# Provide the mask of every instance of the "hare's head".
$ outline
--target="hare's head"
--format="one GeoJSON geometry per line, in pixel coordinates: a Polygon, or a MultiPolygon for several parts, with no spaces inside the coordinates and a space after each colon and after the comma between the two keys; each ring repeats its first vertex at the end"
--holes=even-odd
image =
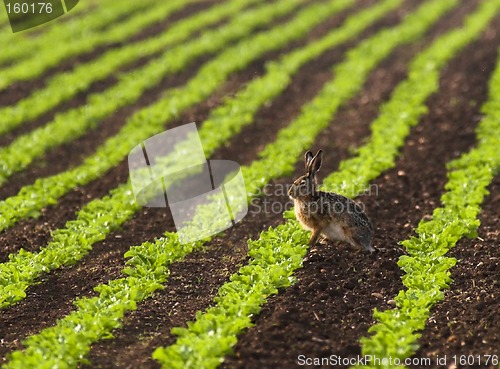
{"type": "Polygon", "coordinates": [[[314,155],[309,151],[305,153],[305,168],[306,174],[296,179],[289,189],[288,194],[291,198],[296,199],[306,198],[310,197],[314,195],[316,191],[317,180],[316,179],[316,174],[321,167],[322,159],[322,150],[320,150],[314,155]]]}

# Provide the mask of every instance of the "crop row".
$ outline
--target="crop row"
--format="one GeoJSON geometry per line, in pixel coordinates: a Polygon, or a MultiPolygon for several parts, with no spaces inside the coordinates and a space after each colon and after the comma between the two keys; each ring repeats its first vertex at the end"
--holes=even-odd
{"type": "Polygon", "coordinates": [[[139,2],[117,3],[110,2],[104,5],[102,4],[93,11],[78,17],[73,16],[77,13],[88,8],[87,2],[82,2],[70,12],[71,21],[61,22],[57,22],[44,33],[35,38],[19,37],[19,34],[14,35],[10,32],[3,33],[11,39],[6,39],[2,45],[2,52],[0,55],[0,65],[6,62],[12,62],[30,56],[36,57],[38,53],[49,45],[53,45],[55,38],[59,43],[75,42],[75,39],[81,39],[88,36],[91,31],[95,32],[124,17],[152,6],[154,2],[149,0],[139,2]]]}
{"type": "MultiPolygon", "coordinates": [[[[106,329],[117,327],[125,311],[135,308],[135,304],[150,295],[154,290],[159,289],[168,275],[168,265],[181,259],[195,247],[201,247],[202,241],[195,244],[179,244],[176,233],[169,233],[154,243],[147,242],[140,246],[134,247],[125,255],[130,258],[124,273],[130,276],[98,287],[99,297],[91,299],[82,299],[78,301],[78,310],[58,322],[56,327],[49,328],[26,341],[27,351],[14,353],[10,367],[16,367],[14,363],[28,363],[35,359],[40,346],[60,355],[65,342],[86,342],[99,338],[99,336],[107,333],[106,329]],[[92,316],[92,324],[88,320],[92,316]],[[109,302],[116,302],[112,306],[109,302]],[[77,325],[79,329],[75,331],[77,325]]],[[[272,153],[281,146],[290,154],[286,160],[299,156],[294,154],[296,150],[302,151],[311,144],[317,134],[327,125],[338,106],[360,89],[364,81],[362,76],[356,86],[341,97],[337,97],[333,89],[328,89],[320,98],[325,99],[334,96],[339,101],[332,110],[327,104],[322,107],[328,109],[330,114],[320,111],[313,101],[309,106],[317,109],[303,109],[303,113],[295,122],[290,125],[288,134],[283,134],[273,143],[263,152],[272,153]],[[304,124],[304,116],[314,119],[310,122],[320,121],[317,125],[304,124]]],[[[424,11],[434,11],[435,17],[434,21],[456,2],[450,1],[446,5],[422,7],[421,13],[407,19],[402,29],[416,29],[412,35],[405,33],[406,40],[398,40],[395,35],[391,38],[394,48],[399,42],[410,41],[434,22],[429,19],[418,21],[424,11]]],[[[269,177],[268,170],[269,166],[253,165],[243,170],[249,178],[259,179],[269,177]]],[[[390,46],[379,54],[373,55],[373,67],[392,50],[390,46]]],[[[82,353],[82,346],[72,348],[72,357],[82,353]]],[[[249,182],[252,187],[261,186],[266,182],[258,180],[249,182]]],[[[302,237],[304,242],[306,235],[298,230],[295,234],[296,239],[302,237]]],[[[374,40],[378,41],[389,32],[385,31],[377,35],[374,40]]],[[[271,272],[273,284],[278,283],[276,275],[271,272]]],[[[359,61],[351,59],[350,64],[354,66],[359,65],[359,61]]],[[[283,286],[288,284],[286,277],[278,286],[283,286]]],[[[295,253],[294,260],[300,263],[301,258],[295,253]]],[[[263,161],[273,159],[263,154],[263,161]]],[[[287,169],[288,174],[293,168],[294,163],[287,169]]],[[[360,74],[366,78],[368,70],[360,74]]],[[[63,360],[74,360],[67,357],[63,360]]],[[[277,177],[284,174],[276,173],[277,177]]],[[[347,68],[343,74],[348,74],[347,68]]],[[[272,291],[276,288],[270,287],[272,291]]]]}
{"type": "MultiPolygon", "coordinates": [[[[3,69],[0,75],[0,91],[5,89],[14,82],[29,80],[39,76],[49,68],[55,66],[62,61],[70,57],[91,51],[98,46],[111,44],[111,43],[123,41],[150,25],[162,20],[175,11],[180,9],[186,5],[186,0],[171,0],[173,1],[156,3],[148,9],[140,12],[136,15],[117,24],[101,32],[92,33],[87,37],[72,39],[71,42],[54,43],[53,37],[49,38],[45,44],[42,44],[40,49],[34,56],[3,69]]],[[[137,4],[142,2],[125,2],[128,4],[137,4]]]]}
{"type": "Polygon", "coordinates": [[[5,133],[23,123],[39,116],[65,101],[69,100],[78,93],[86,90],[94,83],[107,77],[119,68],[141,58],[149,56],[188,39],[192,35],[203,28],[216,23],[242,10],[246,6],[263,0],[233,0],[220,5],[216,5],[205,11],[175,23],[164,32],[148,39],[133,43],[117,49],[113,49],[92,61],[78,66],[72,71],[57,75],[49,80],[44,88],[36,91],[13,106],[0,108],[0,134],[5,133]]]}
{"type": "MultiPolygon", "coordinates": [[[[306,8],[290,21],[269,31],[262,32],[228,49],[201,68],[197,75],[184,86],[169,90],[162,99],[148,108],[133,115],[119,133],[110,139],[93,155],[87,158],[82,166],[52,177],[38,180],[39,198],[29,197],[24,201],[46,200],[52,195],[51,202],[55,202],[62,194],[61,188],[71,189],[84,178],[94,178],[120,162],[137,143],[161,131],[165,122],[169,121],[185,109],[206,98],[232,73],[243,68],[266,52],[277,49],[307,33],[311,26],[321,21],[320,12],[324,18],[348,5],[350,1],[333,1],[306,8]]],[[[138,209],[132,194],[130,183],[126,183],[111,191],[111,195],[104,198],[93,201],[79,211],[77,219],[68,222],[65,229],[60,229],[53,232],[53,240],[37,254],[22,250],[16,255],[11,255],[9,262],[0,265],[0,306],[5,307],[25,297],[24,289],[41,273],[57,268],[62,265],[73,263],[87,253],[95,242],[104,239],[106,235],[133,215],[138,209]]],[[[4,219],[9,220],[9,213],[3,213],[4,219]]],[[[12,206],[11,198],[3,202],[12,206]]],[[[242,24],[244,17],[240,16],[239,24],[242,24]]]]}
{"type": "MultiPolygon", "coordinates": [[[[153,60],[144,66],[123,76],[118,83],[101,93],[95,93],[87,98],[87,104],[67,112],[56,115],[54,120],[48,124],[18,138],[8,146],[0,149],[0,184],[4,183],[12,173],[23,170],[35,158],[45,153],[48,149],[77,138],[98,125],[100,121],[113,113],[121,107],[134,103],[142,94],[146,90],[160,83],[163,78],[186,68],[195,58],[207,53],[221,50],[231,42],[245,36],[258,27],[266,24],[280,16],[291,12],[302,0],[282,1],[275,4],[266,4],[242,14],[242,16],[215,30],[204,33],[202,37],[196,39],[168,50],[158,58],[153,60]],[[71,126],[66,122],[72,122],[71,126]]],[[[156,115],[153,134],[159,131],[158,124],[163,124],[164,120],[160,112],[168,101],[164,96],[152,105],[141,110],[138,114],[151,115],[150,119],[156,115]]],[[[136,130],[147,131],[143,124],[139,126],[134,123],[127,123],[122,130],[136,130]]],[[[133,146],[116,145],[123,148],[127,151],[118,151],[123,158],[133,146]]],[[[301,25],[297,21],[289,28],[301,30],[301,25]]],[[[191,99],[195,93],[191,91],[191,99]]],[[[170,98],[171,92],[166,94],[170,98]]],[[[126,142],[131,142],[129,138],[126,142]]]]}
{"type": "MultiPolygon", "coordinates": [[[[401,290],[395,298],[397,308],[390,310],[373,312],[378,323],[368,330],[375,335],[361,340],[363,354],[403,359],[412,356],[418,347],[419,331],[423,329],[434,304],[443,299],[443,289],[448,287],[450,282],[449,269],[457,263],[456,258],[444,256],[463,237],[477,237],[476,231],[480,223],[477,217],[484,197],[488,192],[487,187],[499,171],[500,159],[498,154],[500,121],[500,58],[490,82],[489,99],[482,108],[483,118],[476,129],[478,143],[477,147],[448,163],[448,181],[441,199],[443,206],[435,209],[431,220],[422,220],[416,229],[417,236],[401,242],[408,254],[401,256],[398,264],[406,274],[402,278],[406,290],[401,290]]],[[[437,48],[433,51],[440,54],[454,46],[466,42],[471,36],[459,31],[442,42],[447,48],[437,48]]],[[[470,21],[480,31],[487,17],[479,17],[470,21]]],[[[429,74],[429,69],[421,72],[419,86],[425,85],[424,74],[429,74]]],[[[494,5],[490,5],[491,17],[495,14],[494,5]]],[[[434,69],[431,74],[438,73],[434,69]]]]}
{"type": "MultiPolygon", "coordinates": [[[[157,349],[154,354],[155,358],[163,363],[164,367],[173,368],[201,367],[212,368],[218,365],[236,342],[238,334],[251,325],[251,317],[259,312],[268,295],[277,293],[278,288],[285,287],[293,283],[293,271],[301,266],[303,258],[307,250],[307,239],[294,217],[293,211],[285,212],[286,224],[264,231],[258,240],[248,242],[250,262],[231,277],[231,281],[221,287],[212,307],[208,308],[204,313],[199,312],[196,317],[196,321],[188,323],[186,328],[173,328],[172,333],[178,336],[177,342],[166,348],[157,349]]],[[[413,76],[421,77],[422,66],[437,63],[442,58],[429,50],[443,50],[442,42],[450,39],[450,35],[464,34],[462,45],[474,38],[484,28],[495,12],[495,5],[488,4],[481,7],[478,12],[468,18],[463,29],[455,30],[441,37],[415,59],[410,68],[409,79],[403,82],[394,92],[389,102],[382,107],[380,117],[373,123],[371,140],[358,151],[358,158],[372,150],[370,157],[376,157],[379,152],[392,152],[392,167],[398,151],[409,131],[408,127],[416,123],[419,117],[425,110],[424,103],[426,98],[432,91],[427,91],[427,96],[421,95],[411,104],[405,104],[389,109],[392,101],[397,101],[404,96],[408,97],[406,89],[401,86],[415,87],[420,83],[419,78],[413,80],[413,76]],[[379,141],[376,137],[381,131],[395,135],[395,139],[379,141]],[[408,120],[404,119],[405,116],[413,117],[408,120]]],[[[353,186],[347,186],[344,177],[337,172],[329,176],[325,181],[327,189],[350,188],[343,193],[350,196],[360,188],[365,188],[370,180],[378,176],[387,167],[385,163],[373,169],[360,172],[356,169],[353,186]]],[[[499,144],[497,140],[490,140],[487,154],[494,154],[494,143],[499,144]]],[[[340,173],[351,173],[346,163],[356,161],[345,161],[341,166],[340,173]]],[[[387,351],[377,352],[380,357],[389,357],[387,351]]],[[[452,54],[456,54],[461,47],[452,47],[452,54]]],[[[438,84],[437,73],[430,73],[432,77],[438,84]]],[[[491,175],[492,163],[485,171],[491,175]]],[[[395,323],[395,332],[402,328],[395,323]]],[[[423,251],[419,256],[426,257],[423,251]]]]}

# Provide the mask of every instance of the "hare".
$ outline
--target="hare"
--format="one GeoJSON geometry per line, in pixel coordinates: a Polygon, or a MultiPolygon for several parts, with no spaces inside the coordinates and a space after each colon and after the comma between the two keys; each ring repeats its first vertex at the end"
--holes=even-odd
{"type": "Polygon", "coordinates": [[[349,198],[333,193],[318,191],[316,175],[321,166],[322,160],[322,150],[318,150],[315,156],[309,151],[305,153],[305,166],[306,174],[296,179],[289,189],[288,194],[294,201],[295,213],[297,218],[303,227],[313,232],[308,245],[313,246],[318,240],[321,235],[328,240],[334,240],[345,241],[354,247],[361,248],[371,253],[376,250],[372,247],[373,226],[361,206],[349,198]]]}

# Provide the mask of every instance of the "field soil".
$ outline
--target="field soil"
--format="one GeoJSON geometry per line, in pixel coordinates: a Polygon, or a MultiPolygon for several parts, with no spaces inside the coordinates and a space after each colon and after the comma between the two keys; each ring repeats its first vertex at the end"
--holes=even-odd
{"type": "MultiPolygon", "coordinates": [[[[359,339],[369,335],[368,328],[374,324],[373,309],[385,310],[394,307],[394,296],[403,288],[398,260],[405,252],[399,242],[411,236],[419,221],[428,218],[439,204],[446,180],[446,163],[476,145],[474,130],[481,117],[480,106],[487,99],[488,81],[497,60],[500,41],[500,20],[498,16],[480,37],[451,60],[441,76],[439,91],[428,99],[428,111],[409,135],[394,168],[382,174],[358,200],[363,204],[375,227],[374,246],[379,250],[372,255],[354,251],[341,242],[318,245],[310,249],[301,268],[296,273],[297,283],[269,299],[253,320],[254,326],[241,335],[232,355],[227,356],[221,368],[301,368],[299,358],[354,357],[361,354],[359,339]]],[[[218,288],[247,261],[247,240],[257,238],[262,230],[283,223],[282,211],[292,204],[281,189],[303,173],[303,163],[300,159],[293,175],[272,182],[261,197],[253,201],[244,220],[180,262],[171,266],[171,274],[164,288],[126,315],[122,329],[115,332],[114,337],[95,344],[82,368],[159,368],[151,356],[155,347],[176,342],[170,329],[195,318],[195,312],[209,307],[218,288]]],[[[445,366],[436,365],[435,357],[469,355],[500,355],[500,322],[498,318],[500,250],[498,246],[499,232],[500,180],[497,176],[489,188],[490,194],[484,199],[478,238],[461,240],[449,253],[459,261],[451,270],[452,283],[443,301],[435,306],[419,342],[421,347],[414,358],[432,358],[433,368],[452,368],[450,358],[445,366]]],[[[72,302],[76,297],[94,296],[93,286],[122,276],[123,255],[130,247],[160,236],[167,230],[175,230],[169,209],[143,208],[120,229],[95,245],[89,255],[76,265],[62,268],[40,278],[38,283],[27,290],[27,298],[0,313],[0,358],[22,347],[22,340],[53,324],[75,308],[72,302]]],[[[323,179],[367,139],[370,122],[377,117],[380,104],[389,99],[393,89],[406,75],[409,61],[439,35],[460,25],[465,15],[477,6],[479,1],[465,1],[430,30],[421,41],[399,48],[371,73],[362,91],[342,107],[327,129],[318,137],[311,150],[323,149],[325,155],[319,177],[323,179]]],[[[395,24],[416,5],[409,0],[402,8],[389,14],[356,39],[329,51],[300,70],[283,94],[258,112],[254,123],[213,154],[213,159],[232,159],[244,166],[256,159],[259,151],[300,112],[300,107],[312,98],[333,75],[331,67],[342,60],[346,51],[379,29],[395,24]]],[[[127,117],[158,98],[163,89],[185,83],[210,56],[196,61],[188,71],[164,80],[135,104],[119,110],[97,129],[71,143],[50,151],[44,158],[12,178],[0,191],[2,199],[13,195],[35,178],[47,176],[77,165],[102,142],[117,132],[127,117]]],[[[128,164],[124,161],[98,180],[73,190],[56,205],[44,209],[38,218],[23,221],[0,234],[0,262],[21,248],[34,252],[51,240],[50,232],[75,218],[75,212],[90,200],[104,196],[111,189],[127,180],[128,164]]],[[[168,128],[193,121],[201,124],[212,109],[250,80],[263,73],[265,61],[287,50],[267,55],[235,75],[209,99],[187,111],[168,128]]],[[[90,93],[100,91],[116,82],[111,78],[96,84],[88,91],[30,124],[31,128],[41,125],[58,112],[83,104],[90,93]]],[[[54,70],[33,83],[16,85],[0,96],[0,106],[10,104],[44,83],[54,70]]],[[[342,21],[351,11],[346,11],[312,30],[307,40],[290,45],[289,50],[319,37],[342,21]]],[[[23,127],[14,133],[0,137],[5,145],[30,127],[23,127]]],[[[175,16],[145,32],[144,37],[168,25],[175,16]]],[[[183,17],[203,8],[194,6],[176,16],[183,17]]],[[[76,58],[62,69],[82,61],[76,58]]],[[[81,58],[87,60],[97,56],[92,54],[81,58]]]]}

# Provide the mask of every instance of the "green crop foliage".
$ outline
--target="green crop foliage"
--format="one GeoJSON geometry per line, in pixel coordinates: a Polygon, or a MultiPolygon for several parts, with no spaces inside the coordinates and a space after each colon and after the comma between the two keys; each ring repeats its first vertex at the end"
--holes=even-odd
{"type": "MultiPolygon", "coordinates": [[[[48,149],[69,141],[76,138],[98,125],[100,121],[121,107],[132,103],[140,97],[145,90],[156,85],[167,75],[175,73],[187,67],[195,58],[207,53],[219,50],[226,46],[230,42],[246,36],[254,29],[290,12],[300,4],[303,0],[282,1],[275,4],[268,4],[252,9],[218,29],[204,33],[203,36],[185,44],[172,48],[140,69],[123,76],[119,83],[101,93],[94,94],[89,97],[86,105],[57,115],[51,123],[18,138],[8,146],[0,149],[0,185],[4,183],[12,173],[21,171],[37,157],[45,153],[48,149]]],[[[150,128],[155,128],[152,134],[160,132],[159,124],[163,125],[162,112],[155,112],[157,119],[150,128]]],[[[138,126],[130,125],[125,126],[124,130],[140,130],[145,133],[144,121],[138,126]]],[[[290,27],[292,31],[306,33],[298,21],[290,27]]],[[[111,150],[116,153],[120,153],[123,158],[134,145],[127,147],[126,152],[111,150]]],[[[143,108],[142,114],[151,114],[152,108],[143,108]]],[[[196,92],[190,90],[189,99],[196,98],[196,92]]],[[[263,42],[262,51],[271,46],[268,42],[263,42]]],[[[318,22],[310,18],[311,25],[319,22],[324,17],[318,17],[318,22]]],[[[172,90],[168,90],[167,94],[169,98],[178,100],[177,96],[171,98],[172,90]]],[[[165,104],[165,99],[161,99],[155,106],[165,104]]],[[[221,62],[220,66],[232,65],[228,62],[221,62]]],[[[153,120],[151,115],[145,119],[153,120]]],[[[125,147],[118,143],[116,147],[125,147]]],[[[274,37],[280,39],[279,34],[274,37]]],[[[211,82],[206,86],[212,86],[211,82]]],[[[166,3],[171,5],[175,3],[166,3]]]]}
{"type": "Polygon", "coordinates": [[[81,2],[68,14],[72,19],[62,23],[57,22],[45,32],[37,37],[20,37],[9,30],[5,38],[2,43],[2,53],[0,53],[0,65],[6,62],[12,62],[22,58],[26,59],[30,56],[37,57],[36,54],[49,44],[53,44],[55,39],[60,43],[74,42],[77,39],[87,37],[93,33],[98,32],[103,28],[119,19],[123,18],[138,11],[143,11],[149,7],[152,7],[155,2],[151,0],[136,2],[108,2],[103,6],[102,4],[94,11],[84,14],[80,17],[74,17],[74,13],[82,12],[90,6],[85,0],[81,2]]]}
{"type": "MultiPolygon", "coordinates": [[[[177,116],[179,112],[209,96],[231,73],[244,67],[264,53],[277,48],[307,33],[311,26],[321,21],[320,12],[324,18],[350,4],[350,1],[333,1],[306,8],[288,23],[276,27],[269,31],[262,32],[228,49],[203,67],[195,77],[188,82],[186,86],[170,90],[160,101],[133,115],[119,134],[110,139],[93,155],[87,158],[81,168],[76,168],[58,175],[37,181],[40,197],[36,197],[31,194],[25,201],[33,203],[41,200],[53,203],[66,190],[72,188],[84,178],[101,174],[120,161],[138,143],[160,131],[164,123],[177,116]]],[[[6,307],[23,298],[25,289],[42,273],[61,266],[74,263],[86,254],[93,243],[103,238],[135,213],[137,210],[129,182],[112,190],[111,198],[98,199],[91,202],[80,211],[76,220],[68,222],[65,228],[54,231],[52,241],[38,253],[21,252],[10,256],[10,261],[0,265],[0,307],[6,307]],[[119,210],[115,216],[115,206],[119,210]]],[[[12,219],[12,213],[7,210],[2,215],[7,219],[12,219]]],[[[3,203],[12,206],[12,197],[3,203]]],[[[243,16],[238,19],[242,25],[243,16]]]]}
{"type": "MultiPolygon", "coordinates": [[[[402,278],[406,290],[400,291],[395,299],[398,308],[381,312],[375,309],[374,316],[378,322],[368,330],[374,335],[361,339],[363,354],[397,358],[402,361],[415,353],[418,348],[419,332],[424,328],[432,306],[443,299],[443,289],[448,288],[451,281],[449,269],[457,263],[456,258],[444,256],[463,236],[476,237],[476,231],[480,223],[477,217],[481,210],[481,203],[488,192],[487,187],[499,172],[500,158],[498,154],[500,122],[500,59],[490,82],[489,99],[482,108],[482,112],[485,116],[476,129],[478,144],[475,148],[448,164],[448,181],[445,187],[446,191],[441,198],[443,206],[435,209],[431,220],[422,220],[416,230],[417,235],[402,242],[408,254],[401,256],[398,264],[406,274],[402,278]]],[[[390,366],[372,365],[373,368],[387,368],[390,366]]]]}
{"type": "MultiPolygon", "coordinates": [[[[163,19],[176,10],[180,9],[186,5],[186,0],[174,0],[167,2],[157,2],[152,6],[136,15],[104,31],[91,34],[87,37],[72,39],[72,41],[63,43],[55,42],[53,37],[49,38],[40,47],[39,52],[33,57],[3,69],[0,75],[0,91],[5,90],[12,82],[28,80],[39,76],[47,69],[72,56],[78,55],[92,50],[98,46],[126,40],[126,39],[148,26],[163,19]]],[[[132,3],[141,3],[139,2],[129,2],[132,3]]]]}
{"type": "Polygon", "coordinates": [[[0,134],[7,132],[18,126],[22,123],[33,119],[55,107],[59,104],[70,99],[78,93],[87,89],[94,83],[107,77],[119,68],[136,60],[153,54],[186,40],[194,33],[209,25],[220,21],[226,17],[241,11],[243,7],[263,0],[232,0],[175,23],[160,35],[109,51],[95,60],[77,67],[72,71],[57,75],[49,81],[45,87],[33,93],[13,106],[0,107],[0,134]]]}
{"type": "MultiPolygon", "coordinates": [[[[258,313],[267,296],[277,292],[278,288],[288,285],[292,279],[293,270],[301,266],[301,261],[307,250],[307,239],[291,212],[285,213],[286,223],[274,229],[263,232],[259,240],[249,242],[250,263],[231,278],[230,282],[221,287],[212,307],[204,313],[198,313],[196,321],[188,324],[187,328],[176,328],[171,332],[179,336],[175,344],[167,348],[161,348],[155,351],[154,357],[166,367],[173,368],[194,368],[201,367],[212,368],[218,365],[236,342],[238,334],[251,325],[251,317],[258,313]]],[[[464,33],[461,46],[451,44],[452,54],[456,54],[466,43],[471,41],[488,23],[495,13],[496,7],[484,5],[478,12],[469,17],[464,28],[452,32],[438,39],[432,46],[417,57],[411,66],[432,65],[436,62],[441,67],[452,56],[435,58],[431,50],[438,49],[443,50],[443,43],[450,40],[450,34],[464,33]]],[[[378,143],[386,150],[393,153],[393,165],[397,152],[398,140],[386,140],[378,143]]],[[[345,182],[334,173],[326,181],[331,186],[338,188],[346,188],[345,182]]],[[[445,264],[422,271],[423,276],[430,271],[440,271],[450,265],[445,264]]],[[[364,171],[364,182],[366,186],[373,175],[373,171],[364,171]]],[[[423,112],[424,99],[415,102],[416,111],[423,112]]],[[[399,324],[400,315],[393,322],[398,333],[405,332],[399,324]]],[[[488,147],[490,158],[499,142],[495,138],[495,142],[488,147]]],[[[368,354],[389,357],[388,352],[365,352],[368,354]]],[[[368,144],[362,147],[372,147],[370,143],[377,139],[375,133],[368,144]]],[[[396,89],[392,98],[398,98],[401,90],[396,89]]],[[[482,184],[487,185],[491,179],[492,167],[490,163],[490,178],[482,184]]],[[[412,74],[418,67],[413,67],[409,74],[411,79],[412,74]]],[[[431,284],[439,282],[438,278],[428,282],[431,284]]],[[[416,296],[412,295],[408,299],[411,303],[416,296]]],[[[400,124],[397,120],[389,123],[393,125],[400,124]]],[[[494,167],[498,169],[498,155],[494,167]]],[[[382,109],[382,115],[387,114],[388,110],[382,109]]],[[[412,313],[420,311],[418,305],[412,313]]],[[[362,178],[358,178],[357,186],[361,183],[362,178]]],[[[420,256],[428,254],[420,250],[420,256]]],[[[490,136],[495,130],[487,132],[490,136]]],[[[498,120],[494,129],[498,129],[498,120]]],[[[407,342],[401,339],[402,345],[407,342]]],[[[478,166],[474,162],[473,169],[478,166]]],[[[463,182],[458,185],[463,187],[463,182]]],[[[439,225],[445,226],[446,222],[439,225]]],[[[395,342],[389,338],[389,342],[395,342]]]]}
{"type": "Polygon", "coordinates": [[[151,295],[154,291],[162,288],[161,283],[167,279],[169,273],[166,266],[174,262],[181,260],[183,256],[191,251],[188,244],[182,248],[170,249],[164,248],[156,249],[157,245],[150,244],[143,247],[149,247],[152,255],[154,250],[154,258],[147,255],[132,258],[129,263],[134,265],[134,272],[131,276],[114,280],[94,288],[99,295],[95,297],[78,299],[75,303],[77,309],[66,317],[58,321],[55,326],[45,329],[39,334],[30,337],[24,343],[27,348],[24,352],[20,351],[14,352],[10,355],[10,361],[1,368],[39,368],[42,361],[47,368],[75,368],[81,361],[85,362],[84,357],[89,350],[92,343],[100,339],[112,337],[111,331],[121,325],[121,320],[125,312],[136,309],[136,303],[151,295]]]}

